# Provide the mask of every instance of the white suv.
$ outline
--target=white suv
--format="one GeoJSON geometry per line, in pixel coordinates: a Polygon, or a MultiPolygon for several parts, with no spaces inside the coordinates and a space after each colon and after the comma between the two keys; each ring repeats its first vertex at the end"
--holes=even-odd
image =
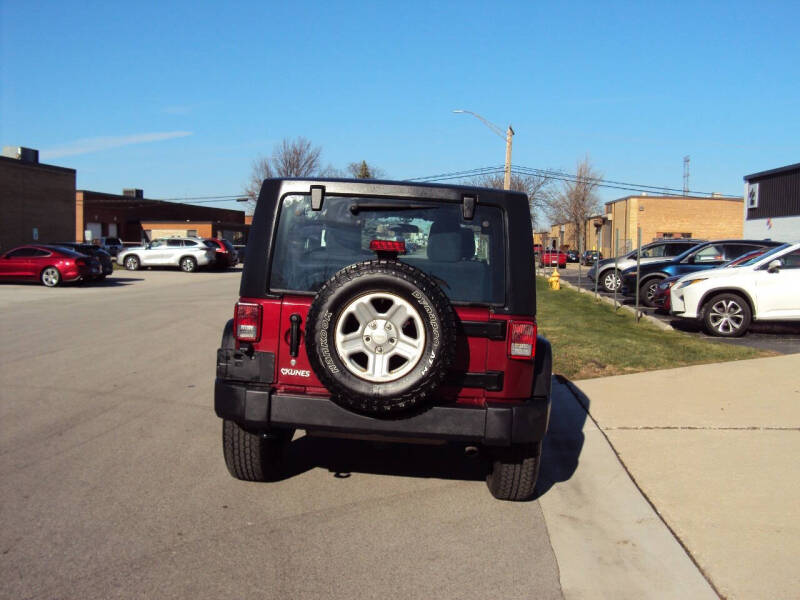
{"type": "Polygon", "coordinates": [[[775,247],[768,252],[736,266],[687,274],[676,282],[671,289],[671,314],[681,318],[701,320],[709,334],[726,337],[738,337],[745,333],[753,320],[800,320],[800,242],[775,247]]]}
{"type": "Polygon", "coordinates": [[[193,272],[202,266],[206,266],[213,263],[215,259],[215,253],[214,249],[207,247],[201,238],[169,238],[167,239],[157,239],[143,246],[123,249],[117,256],[117,263],[129,270],[136,270],[141,267],[156,266],[175,266],[186,272],[193,272]]]}

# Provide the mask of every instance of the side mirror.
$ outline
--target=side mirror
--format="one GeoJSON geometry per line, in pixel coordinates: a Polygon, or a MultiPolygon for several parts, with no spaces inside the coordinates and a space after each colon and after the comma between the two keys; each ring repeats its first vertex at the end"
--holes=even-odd
{"type": "Polygon", "coordinates": [[[779,272],[782,265],[781,259],[774,259],[768,263],[767,271],[770,273],[775,273],[779,272]]]}

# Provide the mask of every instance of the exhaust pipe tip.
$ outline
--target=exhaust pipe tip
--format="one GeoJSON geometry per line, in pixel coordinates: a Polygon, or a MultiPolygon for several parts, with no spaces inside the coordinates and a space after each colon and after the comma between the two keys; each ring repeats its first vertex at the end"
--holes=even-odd
{"type": "Polygon", "coordinates": [[[475,446],[466,446],[464,450],[465,456],[468,458],[473,458],[479,455],[479,448],[475,446]]]}

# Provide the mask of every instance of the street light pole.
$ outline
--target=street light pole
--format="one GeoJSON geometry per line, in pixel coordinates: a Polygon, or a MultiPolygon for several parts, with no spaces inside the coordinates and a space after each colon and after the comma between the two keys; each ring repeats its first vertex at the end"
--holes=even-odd
{"type": "Polygon", "coordinates": [[[512,138],[515,133],[510,124],[505,132],[498,126],[478,114],[468,110],[458,109],[454,109],[453,113],[463,113],[472,115],[481,121],[501,138],[505,138],[506,142],[506,149],[504,175],[504,189],[509,191],[511,180],[511,166],[512,144],[512,138]]]}

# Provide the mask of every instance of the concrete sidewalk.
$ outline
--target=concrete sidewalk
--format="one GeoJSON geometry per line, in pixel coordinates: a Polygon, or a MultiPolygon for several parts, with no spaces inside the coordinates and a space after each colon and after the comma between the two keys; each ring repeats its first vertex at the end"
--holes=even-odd
{"type": "Polygon", "coordinates": [[[573,387],[637,484],[721,595],[730,598],[788,598],[800,595],[800,465],[800,354],[699,366],[574,382],[573,387]]]}

